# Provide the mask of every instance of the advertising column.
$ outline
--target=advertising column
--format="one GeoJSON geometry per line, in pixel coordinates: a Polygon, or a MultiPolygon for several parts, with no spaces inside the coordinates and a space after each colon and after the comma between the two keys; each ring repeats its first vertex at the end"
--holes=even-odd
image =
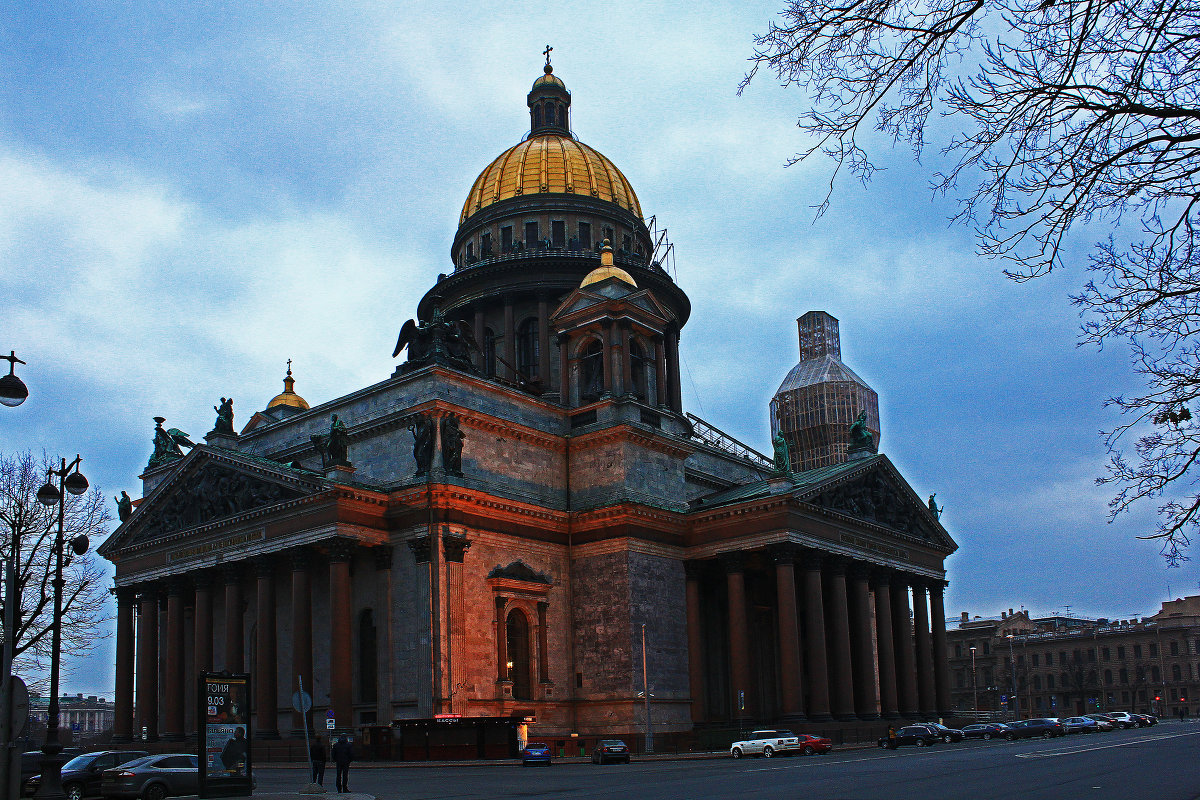
{"type": "Polygon", "coordinates": [[[198,718],[203,720],[200,738],[199,769],[199,798],[249,796],[252,792],[252,776],[250,713],[250,679],[248,674],[202,673],[199,680],[199,698],[198,718]]]}

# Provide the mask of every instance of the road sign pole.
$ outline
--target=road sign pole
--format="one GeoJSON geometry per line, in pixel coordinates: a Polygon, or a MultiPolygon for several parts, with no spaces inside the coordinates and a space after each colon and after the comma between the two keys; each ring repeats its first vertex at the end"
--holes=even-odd
{"type": "Polygon", "coordinates": [[[303,708],[306,705],[304,701],[305,697],[302,676],[297,676],[300,699],[301,713],[303,724],[305,738],[306,748],[309,757],[310,767],[309,774],[310,780],[306,786],[312,784],[312,771],[313,767],[312,756],[312,750],[309,740],[309,733],[307,723],[307,709],[303,708]]]}

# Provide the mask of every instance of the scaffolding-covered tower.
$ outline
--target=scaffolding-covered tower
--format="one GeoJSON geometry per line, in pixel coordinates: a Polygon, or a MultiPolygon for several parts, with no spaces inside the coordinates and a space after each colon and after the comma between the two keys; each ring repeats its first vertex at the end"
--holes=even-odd
{"type": "Polygon", "coordinates": [[[878,447],[880,428],[877,393],[842,362],[838,320],[824,311],[810,311],[798,319],[800,361],[788,374],[770,403],[772,437],[781,432],[790,449],[792,470],[803,471],[846,461],[850,435],[850,427],[861,410],[866,410],[868,427],[878,447]]]}

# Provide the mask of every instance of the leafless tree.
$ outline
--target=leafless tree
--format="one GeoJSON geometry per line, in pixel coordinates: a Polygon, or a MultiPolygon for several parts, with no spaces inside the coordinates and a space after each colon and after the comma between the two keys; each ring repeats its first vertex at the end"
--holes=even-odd
{"type": "MultiPolygon", "coordinates": [[[[823,152],[835,161],[829,192],[843,167],[866,182],[875,170],[858,134],[872,127],[922,153],[932,113],[946,116],[953,129],[941,150],[949,168],[933,176],[934,191],[956,195],[962,204],[956,219],[976,226],[981,253],[1008,261],[1007,274],[1018,281],[1040,276],[1063,264],[1068,235],[1081,225],[1108,230],[1090,258],[1091,279],[1075,299],[1085,318],[1083,341],[1101,345],[1112,339],[1128,339],[1146,392],[1108,400],[1125,414],[1124,423],[1105,434],[1113,458],[1103,479],[1120,487],[1109,508],[1114,517],[1141,499],[1157,499],[1161,514],[1157,537],[1170,563],[1181,561],[1200,512],[1193,468],[1200,455],[1200,432],[1192,423],[1189,407],[1200,387],[1200,352],[1192,336],[1200,327],[1198,173],[1200,163],[1200,5],[1145,0],[789,0],[778,21],[760,36],[742,90],[763,68],[808,91],[812,107],[798,121],[815,143],[789,163],[823,152]],[[1119,448],[1124,438],[1133,438],[1136,458],[1126,459],[1119,448]]],[[[829,206],[828,192],[817,215],[829,206]]]]}
{"type": "MultiPolygon", "coordinates": [[[[54,548],[57,532],[57,506],[47,507],[37,501],[36,492],[47,480],[47,467],[56,466],[44,458],[40,461],[27,451],[12,456],[0,454],[0,556],[6,563],[10,553],[12,536],[15,530],[20,542],[20,564],[17,581],[20,600],[14,661],[27,677],[43,672],[49,663],[53,609],[54,548]]],[[[65,664],[88,653],[106,634],[105,586],[103,572],[92,552],[76,557],[68,544],[65,548],[61,652],[65,664]]],[[[64,534],[66,542],[80,534],[86,534],[94,544],[107,534],[111,516],[103,495],[94,489],[78,497],[66,492],[64,534]]]]}

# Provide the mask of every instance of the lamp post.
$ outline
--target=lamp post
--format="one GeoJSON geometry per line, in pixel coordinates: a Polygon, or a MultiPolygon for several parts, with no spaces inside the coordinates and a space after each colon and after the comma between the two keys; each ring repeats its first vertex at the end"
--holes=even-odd
{"type": "MultiPolygon", "coordinates": [[[[58,506],[57,531],[54,544],[55,570],[53,582],[53,619],[51,625],[51,651],[50,692],[46,736],[42,747],[41,782],[35,797],[41,800],[62,800],[66,797],[61,787],[61,753],[63,749],[58,737],[59,717],[58,700],[61,644],[63,572],[64,524],[66,492],[76,495],[83,495],[88,490],[88,480],[77,470],[82,459],[78,456],[69,464],[62,458],[60,469],[48,469],[47,483],[37,491],[37,500],[47,507],[58,506]],[[59,478],[57,488],[52,481],[53,477],[59,478]]],[[[71,539],[72,550],[77,555],[85,554],[89,545],[88,537],[82,534],[71,539]]]]}
{"type": "Polygon", "coordinates": [[[1010,703],[1009,705],[1010,719],[1016,719],[1016,714],[1012,713],[1014,704],[1019,708],[1019,699],[1017,696],[1015,667],[1016,665],[1013,648],[1012,640],[1014,637],[1012,633],[1005,636],[1007,640],[1010,653],[1010,658],[1009,662],[1010,670],[1010,703]]]}
{"type": "Polygon", "coordinates": [[[646,624],[642,623],[641,627],[642,631],[643,680],[643,692],[645,700],[646,722],[645,753],[653,753],[653,735],[651,719],[651,695],[648,688],[648,682],[646,650],[646,624]]]}
{"type": "Polygon", "coordinates": [[[978,696],[976,672],[976,647],[972,645],[969,649],[971,654],[972,672],[973,706],[974,717],[978,718],[978,696]]]}
{"type": "Polygon", "coordinates": [[[10,356],[0,356],[0,360],[7,360],[10,364],[10,371],[7,376],[0,376],[0,405],[11,407],[17,406],[24,402],[30,392],[22,380],[14,375],[15,363],[26,363],[15,356],[15,351],[10,351],[10,356]]]}

